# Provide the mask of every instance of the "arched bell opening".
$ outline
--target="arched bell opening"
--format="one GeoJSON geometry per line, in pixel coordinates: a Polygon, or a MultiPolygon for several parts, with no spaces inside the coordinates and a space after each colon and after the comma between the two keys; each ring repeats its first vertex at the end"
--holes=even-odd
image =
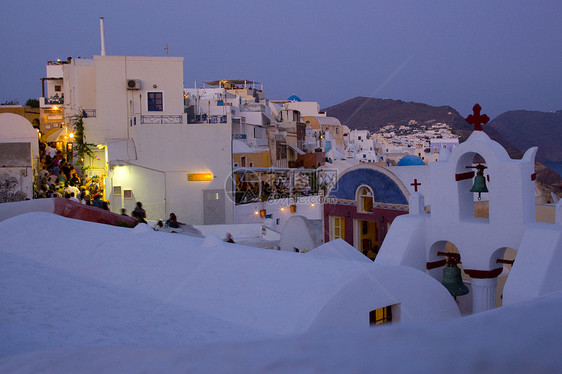
{"type": "Polygon", "coordinates": [[[479,154],[475,152],[467,152],[459,158],[457,165],[455,178],[457,185],[460,220],[471,220],[475,218],[484,222],[489,222],[489,183],[490,179],[487,168],[486,160],[479,154]]]}
{"type": "Polygon", "coordinates": [[[509,247],[503,247],[497,249],[492,255],[490,261],[490,268],[499,267],[499,265],[503,265],[503,270],[499,275],[497,280],[496,297],[496,307],[499,307],[503,305],[503,291],[511,270],[515,260],[517,254],[517,250],[509,247]]]}
{"type": "Polygon", "coordinates": [[[472,307],[471,297],[468,296],[471,290],[470,285],[470,277],[463,271],[461,255],[456,245],[450,241],[442,240],[434,243],[430,248],[426,267],[427,273],[440,282],[441,282],[458,304],[460,310],[463,315],[469,314],[472,307]]]}

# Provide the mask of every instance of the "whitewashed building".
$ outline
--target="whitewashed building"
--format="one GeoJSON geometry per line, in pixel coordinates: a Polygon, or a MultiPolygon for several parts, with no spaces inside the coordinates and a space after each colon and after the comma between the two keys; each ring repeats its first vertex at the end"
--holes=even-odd
{"type": "Polygon", "coordinates": [[[123,208],[130,212],[138,201],[142,202],[149,219],[163,219],[174,211],[180,221],[194,224],[229,223],[232,219],[232,203],[225,197],[224,184],[231,172],[231,117],[229,112],[223,113],[220,108],[211,114],[219,116],[215,122],[212,117],[189,121],[184,104],[183,73],[183,58],[168,57],[95,56],[91,59],[71,59],[62,66],[63,78],[64,109],[68,127],[70,117],[74,115],[84,115],[85,142],[98,145],[95,158],[85,161],[89,167],[88,176],[96,175],[105,182],[106,196],[112,211],[119,212],[123,208]]]}

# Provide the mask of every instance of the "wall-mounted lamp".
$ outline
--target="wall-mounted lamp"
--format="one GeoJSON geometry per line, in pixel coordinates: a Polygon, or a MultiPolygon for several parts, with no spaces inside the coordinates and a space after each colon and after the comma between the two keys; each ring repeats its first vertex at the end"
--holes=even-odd
{"type": "Polygon", "coordinates": [[[211,173],[191,173],[187,175],[187,180],[190,181],[212,181],[213,179],[213,174],[211,173]]]}

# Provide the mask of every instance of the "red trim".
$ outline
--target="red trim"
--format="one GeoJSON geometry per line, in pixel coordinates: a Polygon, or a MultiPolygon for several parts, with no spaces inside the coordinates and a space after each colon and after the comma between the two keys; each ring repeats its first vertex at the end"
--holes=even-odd
{"type": "Polygon", "coordinates": [[[455,174],[455,180],[458,181],[469,179],[473,178],[475,174],[474,171],[470,171],[472,172],[459,173],[455,174]]]}
{"type": "Polygon", "coordinates": [[[478,278],[483,279],[490,278],[494,278],[500,275],[503,269],[503,267],[499,268],[498,268],[491,270],[478,270],[464,269],[465,273],[469,275],[472,278],[478,278]]]}
{"type": "Polygon", "coordinates": [[[440,267],[446,265],[447,260],[445,259],[426,263],[426,269],[429,270],[440,267]]]}
{"type": "Polygon", "coordinates": [[[531,176],[531,180],[533,181],[536,180],[536,173],[533,173],[531,176]]]}

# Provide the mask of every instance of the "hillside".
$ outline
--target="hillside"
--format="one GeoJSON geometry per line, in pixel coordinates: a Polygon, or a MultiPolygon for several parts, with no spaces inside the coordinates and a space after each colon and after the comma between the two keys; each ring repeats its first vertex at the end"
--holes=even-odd
{"type": "MultiPolygon", "coordinates": [[[[324,109],[328,116],[334,117],[351,129],[366,129],[373,132],[388,124],[403,124],[415,119],[419,124],[438,122],[447,123],[460,138],[461,142],[467,139],[473,129],[455,109],[449,106],[442,106],[436,107],[421,103],[409,102],[399,100],[357,97],[324,109]]],[[[492,138],[504,146],[512,158],[519,159],[523,156],[523,151],[535,145],[539,146],[539,152],[538,161],[562,161],[562,147],[557,141],[562,133],[562,112],[550,113],[517,111],[503,113],[484,127],[484,131],[492,138]]],[[[537,178],[540,182],[550,185],[562,186],[562,181],[559,175],[542,164],[536,164],[537,178]]]]}
{"type": "Polygon", "coordinates": [[[541,162],[562,162],[562,144],[560,140],[562,137],[562,111],[550,112],[545,112],[519,110],[505,112],[494,119],[490,122],[489,126],[495,129],[509,142],[519,149],[523,150],[538,144],[539,148],[537,155],[537,160],[541,162]]]}
{"type": "Polygon", "coordinates": [[[413,119],[420,123],[430,122],[439,122],[446,123],[456,129],[470,130],[471,126],[465,122],[463,117],[454,109],[448,106],[435,107],[426,104],[410,102],[406,102],[399,100],[384,99],[361,97],[357,97],[325,109],[328,115],[339,119],[341,123],[346,125],[351,129],[366,129],[372,132],[377,131],[382,127],[390,123],[397,124],[403,124],[413,119]]]}

